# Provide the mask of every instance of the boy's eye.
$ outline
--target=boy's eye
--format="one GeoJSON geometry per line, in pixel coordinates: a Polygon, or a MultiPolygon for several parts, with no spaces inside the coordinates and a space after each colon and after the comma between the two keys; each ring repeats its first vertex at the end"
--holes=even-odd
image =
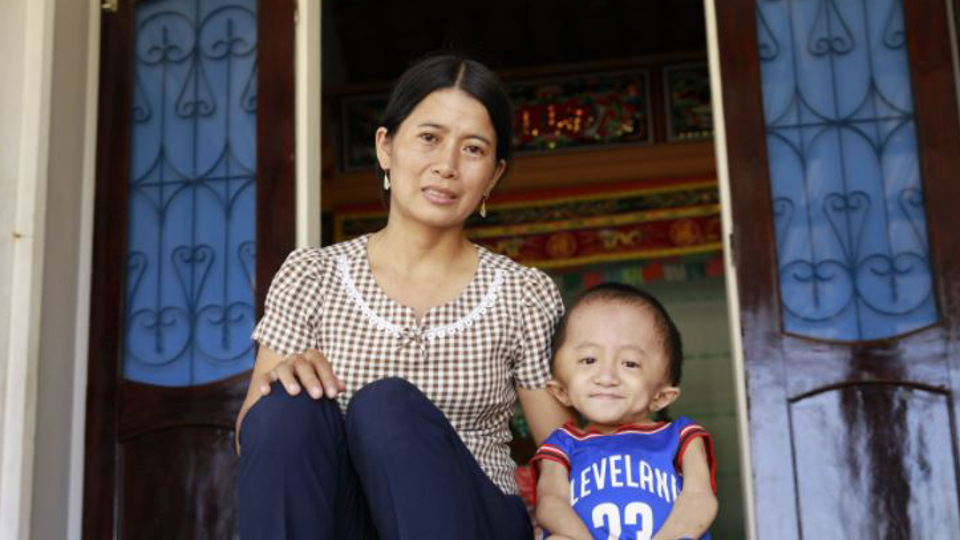
{"type": "Polygon", "coordinates": [[[596,359],[593,357],[584,357],[579,360],[579,364],[591,365],[595,363],[596,359]]]}
{"type": "Polygon", "coordinates": [[[640,364],[637,362],[628,360],[623,362],[624,367],[631,369],[635,369],[640,367],[640,364]]]}

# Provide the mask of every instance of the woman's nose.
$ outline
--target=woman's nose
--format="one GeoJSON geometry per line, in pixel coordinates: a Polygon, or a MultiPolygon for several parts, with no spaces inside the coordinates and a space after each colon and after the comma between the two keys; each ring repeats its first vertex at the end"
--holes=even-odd
{"type": "Polygon", "coordinates": [[[440,151],[436,161],[433,167],[433,172],[439,176],[445,178],[453,178],[457,176],[458,172],[458,154],[454,145],[445,145],[440,151]]]}

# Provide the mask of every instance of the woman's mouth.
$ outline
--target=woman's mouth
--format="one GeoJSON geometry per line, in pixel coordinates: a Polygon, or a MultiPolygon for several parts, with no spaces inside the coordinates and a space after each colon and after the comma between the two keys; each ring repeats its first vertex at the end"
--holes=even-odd
{"type": "Polygon", "coordinates": [[[451,191],[434,187],[426,187],[421,190],[425,197],[434,204],[446,205],[451,204],[457,200],[457,196],[451,191]]]}

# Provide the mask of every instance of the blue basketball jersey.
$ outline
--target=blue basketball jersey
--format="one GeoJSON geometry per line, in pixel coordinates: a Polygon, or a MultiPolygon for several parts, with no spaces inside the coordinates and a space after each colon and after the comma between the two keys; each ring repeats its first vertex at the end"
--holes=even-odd
{"type": "MultiPolygon", "coordinates": [[[[699,437],[703,439],[711,474],[715,479],[715,468],[711,438],[703,428],[685,416],[671,422],[648,425],[627,425],[610,434],[582,430],[570,423],[557,430],[543,443],[534,458],[534,468],[537,460],[551,460],[563,464],[569,472],[571,505],[591,532],[595,540],[649,540],[664,523],[683,484],[680,464],[685,450],[691,441],[699,437]]],[[[710,539],[709,531],[700,538],[710,539]]]]}

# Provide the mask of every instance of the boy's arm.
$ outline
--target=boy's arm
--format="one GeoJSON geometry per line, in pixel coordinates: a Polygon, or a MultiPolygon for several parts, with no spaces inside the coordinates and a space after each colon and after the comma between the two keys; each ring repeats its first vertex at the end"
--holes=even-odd
{"type": "Polygon", "coordinates": [[[712,476],[702,438],[695,438],[688,446],[682,457],[683,488],[675,501],[672,509],[666,520],[652,540],[673,540],[683,538],[698,538],[705,533],[717,514],[718,502],[713,491],[712,476]]]}
{"type": "Polygon", "coordinates": [[[551,533],[550,539],[591,540],[593,537],[580,518],[573,509],[570,503],[570,485],[566,467],[559,462],[547,460],[541,460],[539,464],[540,469],[537,486],[537,499],[536,516],[539,524],[551,533]]]}

